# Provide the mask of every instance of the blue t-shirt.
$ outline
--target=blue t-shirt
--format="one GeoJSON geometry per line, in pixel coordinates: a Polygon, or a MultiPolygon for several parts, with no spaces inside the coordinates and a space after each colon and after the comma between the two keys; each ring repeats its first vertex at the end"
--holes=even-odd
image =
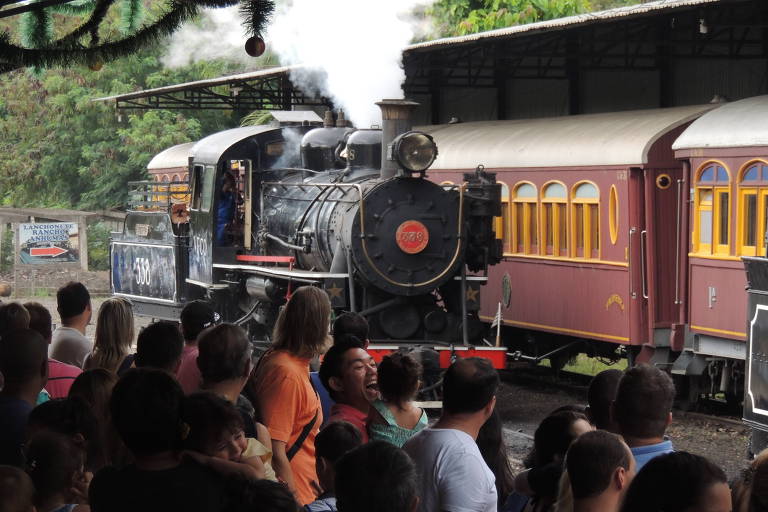
{"type": "Polygon", "coordinates": [[[656,457],[664,454],[673,452],[674,450],[671,440],[664,440],[663,442],[655,444],[630,448],[636,462],[636,470],[639,471],[647,462],[656,457]]]}
{"type": "Polygon", "coordinates": [[[331,416],[331,409],[336,402],[331,398],[329,393],[322,383],[318,372],[310,372],[310,377],[312,384],[320,399],[323,416],[323,424],[325,425],[331,416]]]}

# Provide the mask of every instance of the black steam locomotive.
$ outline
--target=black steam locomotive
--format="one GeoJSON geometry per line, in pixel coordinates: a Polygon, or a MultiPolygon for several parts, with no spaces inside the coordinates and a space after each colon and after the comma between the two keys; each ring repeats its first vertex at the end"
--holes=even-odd
{"type": "Polygon", "coordinates": [[[479,294],[488,266],[498,262],[502,253],[493,229],[495,217],[501,215],[501,192],[494,176],[479,169],[464,176],[465,183],[439,185],[424,178],[438,151],[430,136],[410,129],[409,117],[416,104],[402,99],[379,102],[383,115],[382,129],[352,129],[328,112],[323,127],[300,125],[244,127],[220,132],[200,140],[189,152],[189,183],[137,183],[123,232],[112,234],[111,251],[113,294],[132,299],[137,314],[176,320],[185,302],[200,298],[211,301],[227,320],[245,326],[256,340],[268,340],[279,307],[295,287],[308,284],[325,288],[335,310],[356,311],[368,317],[373,340],[430,341],[446,344],[477,341],[482,333],[478,318],[479,294]]]}

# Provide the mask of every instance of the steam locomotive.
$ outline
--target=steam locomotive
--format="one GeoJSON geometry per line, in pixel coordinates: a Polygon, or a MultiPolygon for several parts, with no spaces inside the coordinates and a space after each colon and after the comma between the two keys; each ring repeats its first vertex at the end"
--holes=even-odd
{"type": "MultiPolygon", "coordinates": [[[[463,176],[463,183],[441,185],[424,178],[438,152],[431,135],[410,129],[410,113],[418,104],[405,100],[379,101],[383,119],[381,129],[354,129],[328,111],[322,127],[313,126],[310,113],[286,112],[279,124],[236,128],[205,137],[188,150],[189,188],[182,182],[136,182],[123,231],[113,234],[110,246],[112,292],[133,301],[136,314],[175,320],[186,302],[196,299],[209,300],[226,320],[245,326],[254,340],[268,342],[276,315],[293,288],[308,284],[322,287],[328,294],[335,311],[357,311],[369,320],[372,341],[425,342],[446,346],[461,344],[469,356],[477,351],[469,345],[480,340],[483,328],[478,316],[480,286],[487,281],[487,269],[501,259],[501,245],[494,232],[494,218],[501,215],[501,186],[481,166],[463,176]]],[[[503,365],[505,348],[483,347],[497,352],[496,365],[503,365]]]]}

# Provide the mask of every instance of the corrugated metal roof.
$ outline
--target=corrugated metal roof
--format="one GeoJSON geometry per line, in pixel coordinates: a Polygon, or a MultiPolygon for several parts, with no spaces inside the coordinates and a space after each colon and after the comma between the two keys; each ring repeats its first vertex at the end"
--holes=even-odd
{"type": "Polygon", "coordinates": [[[521,34],[568,28],[589,23],[638,16],[656,11],[687,7],[720,2],[723,0],[657,0],[646,3],[622,7],[532,23],[461,36],[433,40],[415,44],[405,47],[404,52],[449,45],[454,45],[490,39],[507,37],[521,34]]]}
{"type": "Polygon", "coordinates": [[[322,123],[323,119],[313,111],[309,110],[297,110],[293,111],[269,111],[270,115],[279,123],[322,123]]]}
{"type": "Polygon", "coordinates": [[[94,99],[93,101],[126,100],[137,99],[159,94],[169,93],[182,91],[188,89],[203,87],[211,87],[259,78],[264,78],[283,74],[302,67],[303,66],[284,66],[270,68],[244,73],[232,75],[227,75],[220,77],[178,84],[135,92],[94,99]]]}
{"type": "Polygon", "coordinates": [[[768,146],[768,96],[764,95],[724,104],[719,108],[704,115],[691,124],[677,139],[672,146],[674,150],[709,148],[719,148],[761,146],[768,146]]]}
{"type": "Polygon", "coordinates": [[[182,167],[187,167],[191,148],[194,146],[195,142],[189,142],[176,145],[166,149],[154,156],[147,166],[147,170],[160,169],[166,169],[182,167]]]}
{"type": "Polygon", "coordinates": [[[648,152],[655,141],[671,130],[697,118],[718,105],[702,105],[660,109],[521,120],[477,122],[429,126],[420,128],[433,136],[438,147],[439,154],[431,169],[473,169],[480,164],[488,168],[522,168],[643,164],[648,162],[648,152]]]}

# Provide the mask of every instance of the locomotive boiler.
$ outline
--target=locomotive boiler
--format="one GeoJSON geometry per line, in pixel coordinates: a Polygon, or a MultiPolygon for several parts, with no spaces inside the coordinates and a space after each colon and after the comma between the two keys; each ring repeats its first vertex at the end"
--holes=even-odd
{"type": "Polygon", "coordinates": [[[111,246],[113,293],[132,298],[138,314],[175,319],[186,301],[199,298],[212,302],[226,319],[246,326],[255,339],[267,340],[280,307],[296,286],[308,284],[325,288],[335,311],[356,311],[368,318],[372,340],[421,341],[447,344],[478,341],[482,332],[479,317],[479,288],[487,279],[487,268],[500,260],[501,248],[494,232],[494,218],[501,215],[501,187],[481,166],[465,174],[462,184],[439,184],[424,178],[439,150],[429,135],[410,129],[410,113],[417,104],[406,100],[382,100],[382,129],[352,129],[328,112],[322,127],[313,127],[312,113],[285,113],[281,125],[239,128],[204,137],[188,151],[189,191],[183,194],[168,183],[138,183],[142,190],[127,216],[124,232],[114,234],[111,246]]]}

